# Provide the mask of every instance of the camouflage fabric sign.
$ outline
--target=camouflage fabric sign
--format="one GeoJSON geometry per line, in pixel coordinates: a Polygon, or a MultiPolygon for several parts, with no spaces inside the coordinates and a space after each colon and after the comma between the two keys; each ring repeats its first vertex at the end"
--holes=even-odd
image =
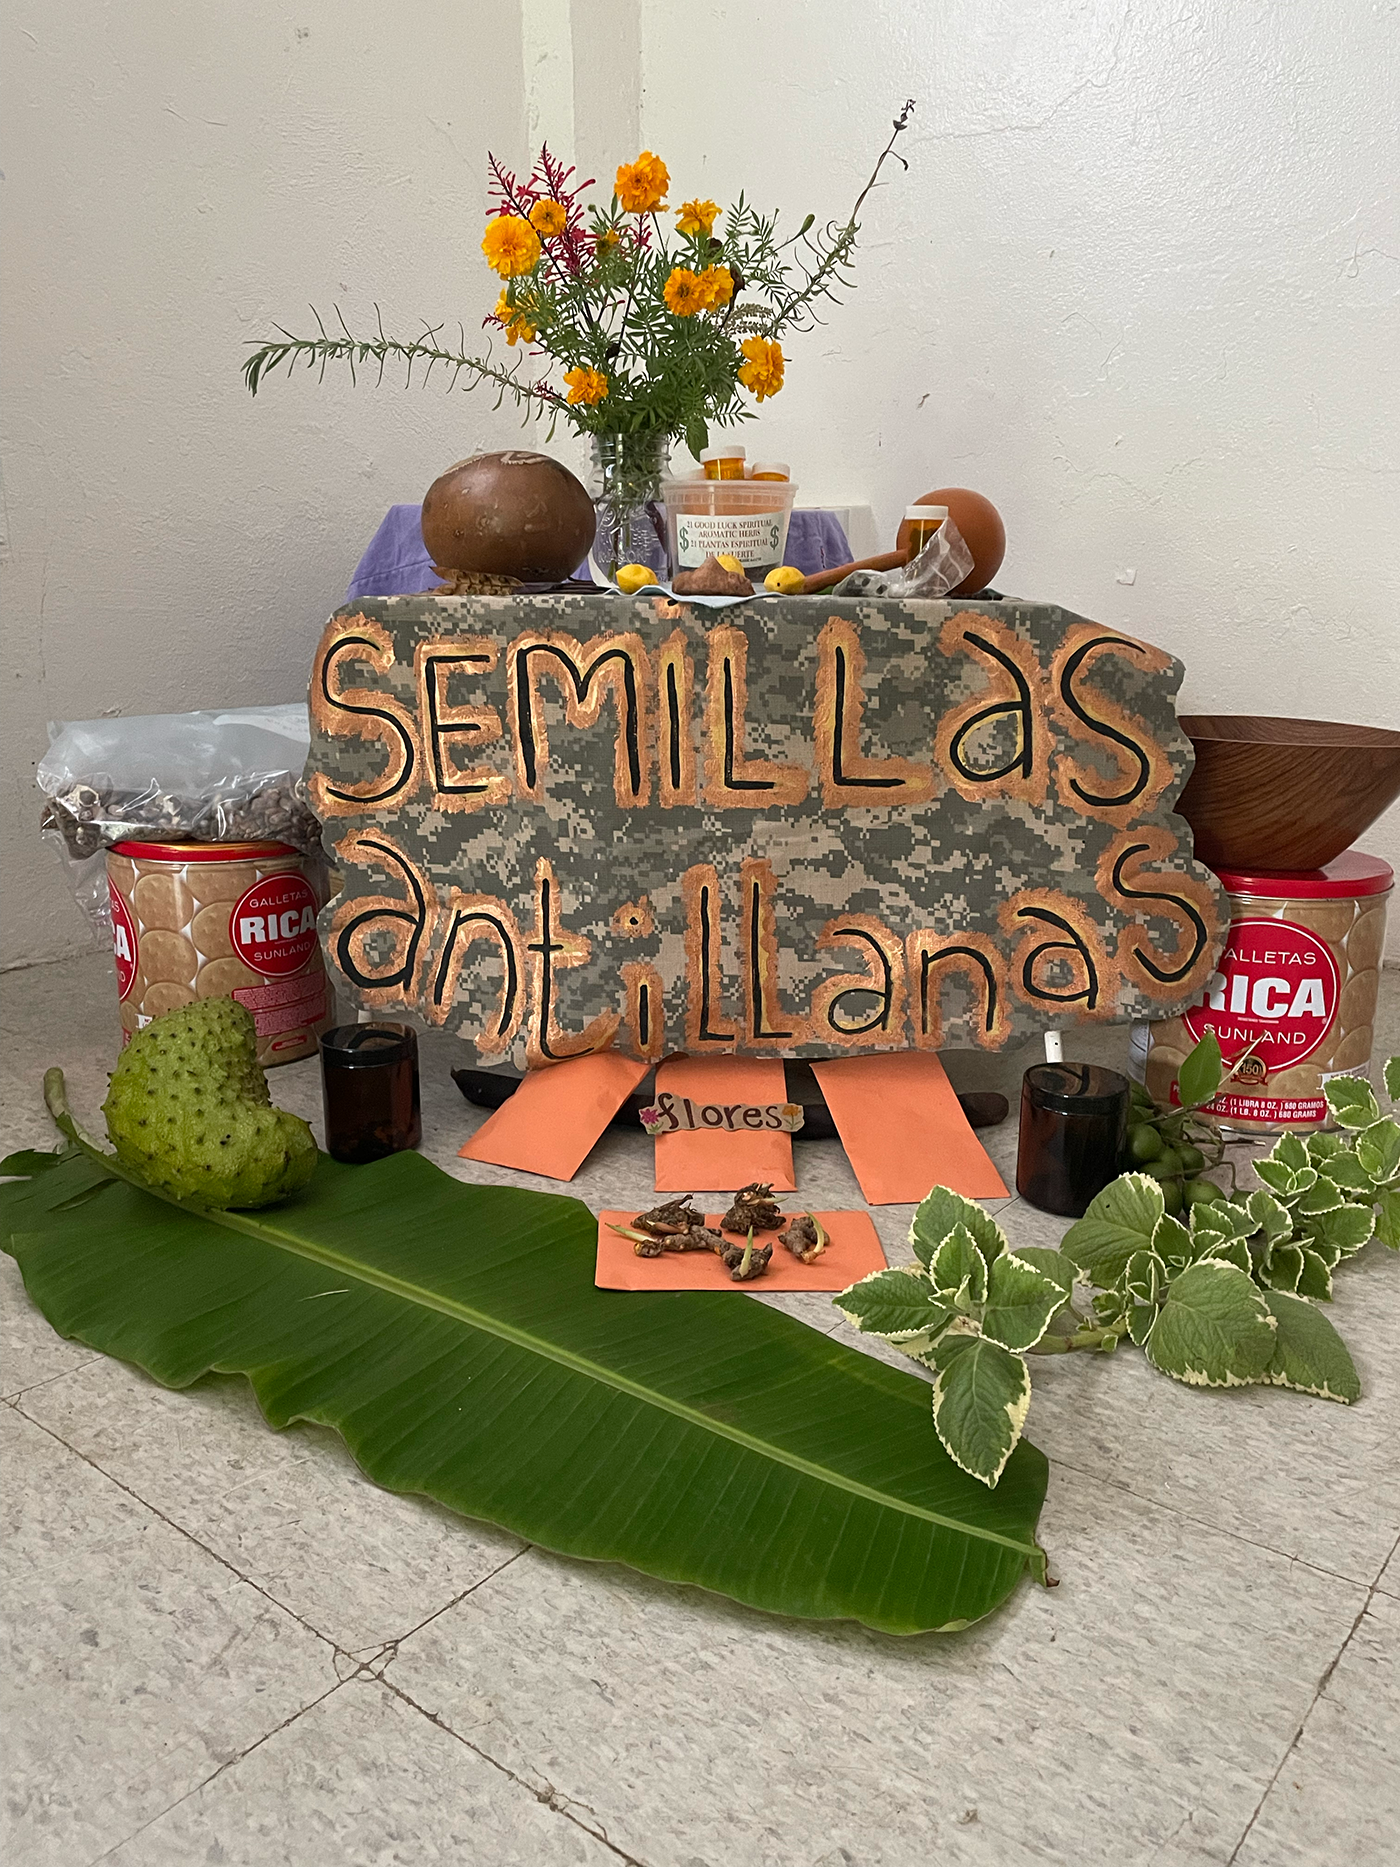
{"type": "Polygon", "coordinates": [[[1173,1015],[1200,994],[1224,938],[1225,899],[1170,807],[1188,776],[1192,754],[1173,709],[1182,666],[1162,651],[1048,605],[780,597],[717,611],[657,598],[396,596],[342,608],[327,625],[313,667],[308,792],[343,880],[319,921],[328,959],[353,1002],[381,1014],[406,1012],[471,1039],[482,1059],[537,1066],[610,1046],[648,1060],[682,1050],[821,1057],[973,1043],[991,1049],[1053,1023],[1173,1015]]]}

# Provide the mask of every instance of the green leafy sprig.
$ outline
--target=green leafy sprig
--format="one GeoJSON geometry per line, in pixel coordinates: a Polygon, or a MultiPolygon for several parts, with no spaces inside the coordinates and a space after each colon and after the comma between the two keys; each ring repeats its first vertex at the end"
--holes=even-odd
{"type": "MultiPolygon", "coordinates": [[[[1266,1383],[1349,1404],[1361,1396],[1360,1380],[1346,1346],[1318,1304],[1331,1301],[1333,1272],[1374,1236],[1400,1250],[1400,1123],[1384,1115],[1368,1081],[1343,1076],[1324,1085],[1338,1132],[1284,1133],[1256,1169],[1262,1187],[1192,1204],[1182,1218],[1169,1212],[1162,1182],[1140,1170],[1119,1175],[1066,1232],[1060,1249],[1012,1247],[982,1207],[940,1186],[916,1210],[910,1236],[917,1263],[868,1275],[833,1299],[846,1319],[934,1370],[933,1424],[947,1451],[963,1469],[993,1487],[1022,1432],[1031,1397],[1027,1354],[1112,1353],[1126,1336],[1159,1371],[1187,1385],[1217,1388],[1266,1383]]],[[[1210,1101],[1224,1076],[1214,1037],[1204,1040],[1182,1066],[1183,1100],[1210,1101]]],[[[1400,1101],[1400,1056],[1385,1065],[1385,1088],[1392,1102],[1400,1101]]]]}
{"type": "Polygon", "coordinates": [[[1116,1348],[1118,1337],[1073,1310],[1074,1266],[1060,1252],[1032,1247],[1013,1253],[1001,1228],[980,1206],[945,1187],[936,1187],[917,1209],[910,1233],[917,1264],[870,1274],[834,1298],[836,1306],[860,1331],[879,1336],[937,1372],[933,1398],[933,1423],[946,1450],[962,1468],[989,1486],[996,1483],[1022,1432],[1030,1398],[1030,1380],[1023,1356],[1040,1345],[1057,1318],[1073,1319],[1061,1338],[1080,1337],[1077,1347],[1116,1348]]]}
{"type": "Polygon", "coordinates": [[[521,374],[522,357],[507,367],[465,354],[465,333],[459,325],[460,352],[446,349],[438,341],[444,326],[425,327],[418,340],[389,339],[376,306],[376,336],[356,338],[337,311],[341,334],[328,334],[319,313],[311,309],[320,331],[316,338],[298,338],[278,327],[280,339],[260,346],[242,367],[246,385],[255,396],[264,376],[284,364],[290,374],[299,365],[316,370],[321,381],[328,361],[341,360],[349,364],[352,380],[357,382],[359,369],[375,365],[375,380],[380,383],[391,360],[405,364],[405,386],[409,386],[420,363],[423,367],[421,380],[425,383],[439,364],[449,373],[448,388],[455,387],[460,375],[467,374],[470,386],[483,381],[494,383],[500,391],[496,407],[509,395],[518,406],[533,399],[561,407],[564,399],[546,385],[526,381],[521,374]]]}

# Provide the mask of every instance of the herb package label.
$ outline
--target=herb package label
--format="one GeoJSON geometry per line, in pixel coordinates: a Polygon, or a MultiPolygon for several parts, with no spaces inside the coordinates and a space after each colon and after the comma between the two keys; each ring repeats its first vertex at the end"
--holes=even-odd
{"type": "Polygon", "coordinates": [[[747,571],[767,572],[780,564],[787,519],[785,511],[753,514],[678,514],[676,520],[677,570],[697,568],[710,556],[730,555],[737,559],[747,571]]]}

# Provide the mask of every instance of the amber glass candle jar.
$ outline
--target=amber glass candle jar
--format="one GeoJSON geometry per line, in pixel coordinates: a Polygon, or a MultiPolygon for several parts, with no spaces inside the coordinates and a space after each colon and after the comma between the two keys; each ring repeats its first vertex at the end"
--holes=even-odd
{"type": "Polygon", "coordinates": [[[416,1033],[401,1023],[373,1023],[337,1027],[324,1033],[320,1043],[327,1153],[346,1164],[364,1164],[419,1145],[422,1129],[416,1033]]]}
{"type": "Polygon", "coordinates": [[[1124,1157],[1130,1096],[1129,1080],[1120,1073],[1100,1066],[1068,1062],[1033,1065],[1023,1076],[1016,1181],[1018,1193],[1038,1209],[1068,1217],[1081,1218],[1094,1197],[1120,1173],[1124,1157]]]}
{"type": "Polygon", "coordinates": [[[700,456],[705,478],[712,480],[744,479],[745,475],[746,448],[738,445],[722,445],[703,450],[700,456]]]}

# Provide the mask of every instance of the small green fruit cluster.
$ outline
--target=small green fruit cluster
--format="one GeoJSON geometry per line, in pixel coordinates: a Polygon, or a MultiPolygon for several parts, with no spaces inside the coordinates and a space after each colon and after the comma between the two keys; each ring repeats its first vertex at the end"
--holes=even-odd
{"type": "Polygon", "coordinates": [[[1195,1205],[1220,1201],[1227,1197],[1225,1190],[1204,1175],[1209,1167],[1218,1166],[1223,1154],[1218,1128],[1188,1110],[1159,1110],[1144,1087],[1132,1083],[1125,1170],[1142,1172],[1161,1183],[1168,1215],[1179,1216],[1195,1205]]]}

